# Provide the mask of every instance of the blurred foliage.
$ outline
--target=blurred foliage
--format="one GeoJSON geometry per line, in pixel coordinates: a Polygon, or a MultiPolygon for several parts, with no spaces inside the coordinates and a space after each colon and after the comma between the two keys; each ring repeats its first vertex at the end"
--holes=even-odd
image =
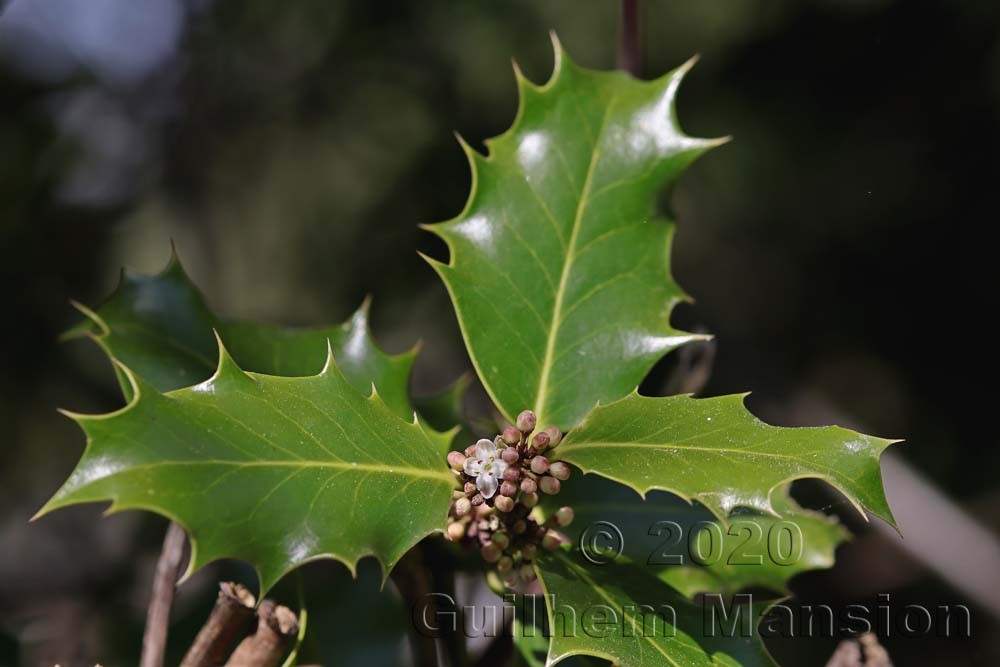
{"type": "MultiPolygon", "coordinates": [[[[120,264],[148,273],[163,265],[173,238],[214,311],[288,325],[342,322],[367,293],[373,294],[373,330],[391,353],[426,341],[415,371],[418,393],[439,391],[469,367],[444,291],[414,249],[444,257],[445,249],[415,224],[454,216],[465,200],[470,178],[453,129],[474,144],[507,128],[517,107],[510,56],[537,82],[551,69],[550,28],[584,66],[606,68],[615,63],[617,2],[558,0],[273,3],[260,0],[141,0],[130,13],[100,1],[70,13],[71,0],[8,0],[0,15],[0,298],[6,307],[0,386],[0,411],[9,443],[0,475],[0,539],[13,558],[0,560],[0,630],[20,638],[27,664],[86,656],[116,664],[112,638],[141,626],[151,555],[158,548],[162,525],[151,517],[123,516],[101,521],[91,508],[74,509],[29,526],[25,522],[69,471],[82,445],[78,431],[52,409],[105,410],[121,403],[113,377],[97,351],[82,343],[58,346],[56,334],[76,319],[67,298],[93,303],[112,290],[120,264]]],[[[986,419],[998,391],[984,386],[982,346],[956,345],[950,331],[987,331],[988,303],[974,285],[994,283],[979,230],[994,218],[995,156],[1000,148],[1000,6],[992,0],[700,0],[646,0],[644,14],[646,74],[661,74],[699,51],[703,56],[680,92],[679,115],[686,132],[700,136],[734,135],[736,140],[698,163],[662,201],[680,220],[674,251],[675,276],[698,301],[675,318],[683,329],[703,324],[719,338],[719,354],[708,394],[752,388],[751,407],[771,422],[809,421],[796,408],[819,396],[873,434],[909,439],[903,451],[954,495],[969,500],[996,488],[1000,449],[986,419]]],[[[901,662],[933,653],[901,642],[889,647],[901,662]]]]}

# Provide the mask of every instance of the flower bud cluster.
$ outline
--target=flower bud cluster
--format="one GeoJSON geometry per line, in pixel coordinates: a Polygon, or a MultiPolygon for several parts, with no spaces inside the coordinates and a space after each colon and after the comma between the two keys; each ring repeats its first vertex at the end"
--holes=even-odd
{"type": "Polygon", "coordinates": [[[450,540],[479,548],[484,560],[494,565],[506,585],[512,587],[519,582],[531,582],[535,577],[532,562],[539,548],[553,551],[568,539],[552,528],[569,525],[573,517],[572,508],[562,507],[543,524],[531,516],[532,510],[539,502],[541,493],[555,495],[571,474],[568,465],[560,461],[550,462],[551,451],[562,439],[562,432],[554,425],[535,433],[536,415],[528,410],[519,413],[514,426],[508,426],[492,442],[483,439],[463,452],[454,451],[448,454],[448,462],[464,487],[455,493],[446,534],[450,540]]]}

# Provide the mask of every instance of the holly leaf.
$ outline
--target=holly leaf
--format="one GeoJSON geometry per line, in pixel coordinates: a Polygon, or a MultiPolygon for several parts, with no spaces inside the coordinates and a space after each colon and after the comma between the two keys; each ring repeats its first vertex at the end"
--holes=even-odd
{"type": "Polygon", "coordinates": [[[469,422],[463,406],[464,397],[472,381],[470,374],[466,373],[459,377],[448,386],[439,392],[428,396],[413,398],[413,403],[419,415],[430,427],[443,431],[450,430],[454,435],[452,443],[465,441],[474,442],[477,438],[470,429],[469,422]]]}
{"type": "Polygon", "coordinates": [[[652,573],[689,598],[701,593],[732,594],[749,587],[767,588],[781,594],[788,594],[787,581],[803,571],[832,567],[836,546],[848,538],[848,531],[832,517],[799,507],[789,495],[786,486],[772,495],[772,505],[780,516],[747,509],[737,510],[724,524],[699,503],[688,503],[666,492],[650,491],[644,499],[627,487],[595,475],[581,475],[565,485],[558,496],[544,496],[543,509],[547,515],[559,506],[568,505],[574,509],[575,522],[561,530],[599,562],[614,560],[621,556],[652,573]]]}
{"type": "Polygon", "coordinates": [[[385,575],[409,548],[444,525],[455,480],[442,461],[441,452],[450,436],[398,417],[373,388],[367,398],[356,390],[334,362],[331,351],[320,374],[308,377],[279,377],[243,372],[219,343],[219,367],[210,379],[193,387],[162,394],[118,361],[120,371],[130,383],[132,399],[124,409],[105,415],[70,415],[87,435],[87,447],[73,474],[39,514],[77,503],[112,500],[110,511],[145,509],[170,517],[189,532],[192,554],[188,574],[212,560],[232,556],[252,563],[265,591],[287,571],[311,559],[330,558],[343,562],[353,571],[359,558],[370,554],[380,561],[385,575]]]}
{"type": "Polygon", "coordinates": [[[620,562],[598,567],[587,561],[578,553],[557,552],[537,560],[536,570],[546,597],[548,620],[551,635],[546,666],[554,665],[574,655],[587,655],[605,659],[621,667],[660,667],[665,664],[680,667],[723,665],[774,665],[755,631],[764,608],[760,605],[729,608],[730,620],[737,614],[742,625],[726,626],[720,612],[714,624],[707,623],[706,610],[690,601],[666,584],[639,568],[620,562]]]}
{"type": "Polygon", "coordinates": [[[448,265],[427,258],[443,280],[451,296],[471,359],[488,393],[508,420],[525,408],[533,408],[542,424],[555,424],[569,430],[598,400],[607,402],[628,394],[666,352],[700,336],[679,331],[669,324],[672,307],[686,297],[670,275],[671,223],[654,216],[655,195],[701,153],[725,140],[692,139],[679,129],[674,109],[677,88],[693,61],[653,82],[640,81],[620,72],[596,72],[575,66],[555,39],[555,67],[550,81],[536,87],[516,71],[521,104],[511,129],[486,143],[490,153],[484,157],[463,144],[472,172],[472,190],[462,213],[453,220],[425,227],[444,239],[451,253],[448,265]]]}
{"type": "Polygon", "coordinates": [[[880,455],[893,441],[862,434],[836,426],[785,428],[769,425],[757,419],[743,405],[745,394],[700,399],[684,396],[660,398],[642,397],[637,392],[609,405],[596,407],[579,426],[571,432],[557,450],[560,458],[583,469],[622,483],[643,494],[655,489],[669,491],[689,501],[697,500],[722,520],[737,506],[775,515],[774,490],[800,478],[820,478],[837,488],[863,514],[866,509],[894,525],[890,508],[884,494],[879,464],[880,455]]]}
{"type": "MultiPolygon", "coordinates": [[[[328,339],[332,346],[342,373],[359,392],[368,393],[372,383],[376,385],[383,400],[398,415],[408,420],[414,412],[408,398],[409,377],[417,349],[398,355],[388,355],[377,348],[368,330],[368,300],[344,324],[318,328],[287,328],[247,322],[222,320],[209,309],[202,295],[187,276],[175,253],[163,271],[154,275],[137,275],[123,271],[118,288],[106,302],[95,310],[75,304],[88,317],[63,335],[64,340],[85,336],[98,343],[111,357],[119,360],[160,391],[168,391],[192,385],[210,376],[215,369],[216,345],[213,330],[217,331],[238,363],[248,370],[271,375],[305,376],[317,374],[325,364],[328,339]]],[[[119,373],[120,382],[127,398],[131,384],[119,373]]]]}

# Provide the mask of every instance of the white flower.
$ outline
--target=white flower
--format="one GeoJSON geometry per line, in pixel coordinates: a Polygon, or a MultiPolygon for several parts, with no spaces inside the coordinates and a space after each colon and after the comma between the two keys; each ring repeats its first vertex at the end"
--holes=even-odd
{"type": "Polygon", "coordinates": [[[467,458],[464,465],[464,472],[471,477],[476,477],[476,486],[484,498],[489,499],[495,494],[499,485],[499,480],[509,465],[500,458],[493,441],[482,439],[476,443],[474,455],[467,458]]]}

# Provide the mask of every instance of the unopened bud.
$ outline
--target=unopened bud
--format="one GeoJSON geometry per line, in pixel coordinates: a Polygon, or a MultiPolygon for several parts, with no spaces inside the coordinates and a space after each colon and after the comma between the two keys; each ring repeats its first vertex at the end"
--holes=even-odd
{"type": "Polygon", "coordinates": [[[484,504],[485,500],[483,496],[479,492],[471,498],[471,506],[478,507],[484,504]]]}
{"type": "Polygon", "coordinates": [[[530,410],[525,410],[518,415],[516,421],[516,428],[523,433],[529,433],[534,430],[536,423],[536,416],[534,412],[530,410]]]}
{"type": "Polygon", "coordinates": [[[516,572],[513,571],[506,574],[502,579],[505,586],[512,589],[518,584],[518,577],[516,572]]]}
{"type": "Polygon", "coordinates": [[[521,493],[520,501],[524,506],[528,508],[532,508],[536,506],[539,501],[539,497],[537,493],[521,493]]]}
{"type": "Polygon", "coordinates": [[[490,543],[485,545],[481,549],[481,553],[482,557],[486,562],[493,563],[497,562],[502,556],[502,550],[494,544],[490,543]]]}
{"type": "Polygon", "coordinates": [[[560,538],[553,532],[549,530],[542,539],[542,547],[548,551],[554,551],[558,549],[561,543],[560,538]]]}
{"type": "Polygon", "coordinates": [[[471,482],[465,482],[463,489],[465,494],[471,497],[473,495],[477,492],[477,488],[475,484],[471,482]]]}
{"type": "Polygon", "coordinates": [[[526,582],[531,582],[535,580],[537,576],[533,566],[529,564],[523,564],[519,569],[519,574],[522,580],[526,582]]]}
{"type": "Polygon", "coordinates": [[[513,510],[515,503],[512,497],[501,495],[495,499],[494,504],[495,508],[505,513],[513,510]]]}
{"type": "Polygon", "coordinates": [[[545,431],[535,434],[532,440],[532,446],[538,451],[544,451],[550,444],[550,440],[548,435],[545,431]]]}
{"type": "Polygon", "coordinates": [[[519,535],[524,533],[527,529],[527,522],[522,519],[518,519],[520,520],[515,521],[511,529],[514,534],[519,535]]]}
{"type": "Polygon", "coordinates": [[[503,461],[509,465],[513,465],[517,463],[520,457],[515,447],[505,447],[501,453],[501,457],[503,461]]]}
{"type": "Polygon", "coordinates": [[[549,473],[554,477],[562,481],[569,479],[571,472],[570,467],[566,463],[559,461],[552,463],[549,468],[549,473]]]}
{"type": "Polygon", "coordinates": [[[574,518],[574,510],[570,507],[566,506],[559,509],[554,515],[556,525],[563,527],[569,526],[572,522],[574,518]]]}
{"type": "Polygon", "coordinates": [[[549,426],[543,431],[548,435],[549,439],[549,447],[555,447],[561,442],[563,435],[559,428],[555,426],[549,426]]]}
{"type": "Polygon", "coordinates": [[[517,494],[518,489],[518,485],[514,482],[508,481],[504,481],[500,486],[500,492],[501,496],[512,498],[517,494]]]}
{"type": "Polygon", "coordinates": [[[464,470],[464,465],[467,458],[465,455],[457,451],[453,451],[448,454],[447,459],[450,466],[453,470],[460,471],[464,470]]]}
{"type": "Polygon", "coordinates": [[[520,442],[521,434],[516,427],[508,426],[503,429],[501,437],[504,442],[509,445],[515,445],[520,442]]]}
{"type": "Polygon", "coordinates": [[[463,523],[459,522],[454,522],[448,525],[446,533],[449,540],[457,542],[461,540],[465,535],[465,527],[463,523]]]}
{"type": "Polygon", "coordinates": [[[535,456],[531,461],[530,465],[532,472],[541,475],[545,473],[549,470],[549,461],[543,456],[535,456]]]}
{"type": "Polygon", "coordinates": [[[502,477],[504,481],[515,482],[515,483],[520,480],[521,474],[520,470],[516,468],[511,467],[505,470],[502,477]]]}
{"type": "Polygon", "coordinates": [[[526,560],[533,560],[537,552],[537,548],[535,544],[528,543],[524,545],[521,550],[523,558],[526,560]]]}
{"type": "Polygon", "coordinates": [[[544,494],[554,495],[560,492],[561,485],[559,480],[550,476],[546,476],[539,479],[539,487],[544,494]]]}
{"type": "Polygon", "coordinates": [[[520,488],[523,493],[528,494],[533,494],[537,492],[537,483],[533,480],[529,479],[525,479],[521,481],[520,488]]]}
{"type": "Polygon", "coordinates": [[[472,503],[468,498],[462,497],[455,501],[454,507],[456,516],[461,517],[469,514],[472,508],[472,503]]]}
{"type": "Polygon", "coordinates": [[[491,542],[499,547],[504,550],[508,547],[510,543],[510,539],[508,535],[504,532],[497,531],[492,535],[491,542]]]}
{"type": "Polygon", "coordinates": [[[501,573],[506,573],[511,571],[513,567],[513,559],[509,556],[502,556],[497,563],[497,570],[501,573]]]}
{"type": "Polygon", "coordinates": [[[476,447],[475,444],[469,446],[465,449],[465,453],[467,457],[470,457],[475,456],[476,447]]]}

